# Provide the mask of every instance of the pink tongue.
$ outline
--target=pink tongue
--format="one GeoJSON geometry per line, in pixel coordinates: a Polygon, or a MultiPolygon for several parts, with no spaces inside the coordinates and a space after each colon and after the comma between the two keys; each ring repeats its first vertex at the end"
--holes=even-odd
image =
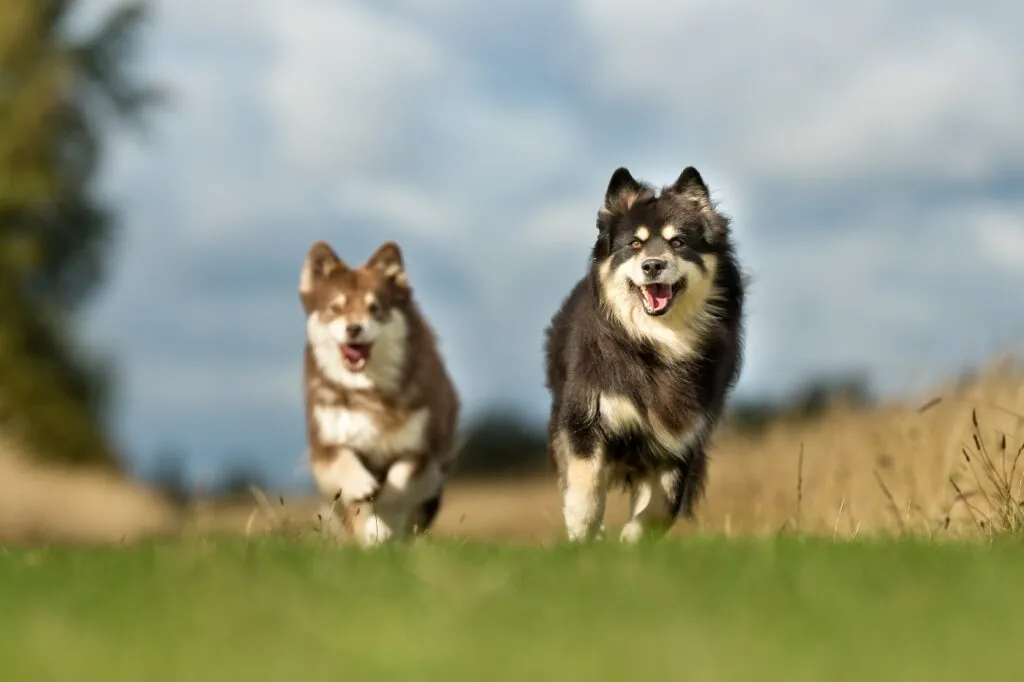
{"type": "Polygon", "coordinates": [[[648,306],[652,311],[657,312],[663,309],[667,306],[671,296],[671,285],[663,284],[648,285],[643,287],[643,292],[648,306]]]}
{"type": "Polygon", "coordinates": [[[365,344],[348,344],[342,346],[342,356],[351,362],[356,362],[369,356],[369,345],[365,344]]]}

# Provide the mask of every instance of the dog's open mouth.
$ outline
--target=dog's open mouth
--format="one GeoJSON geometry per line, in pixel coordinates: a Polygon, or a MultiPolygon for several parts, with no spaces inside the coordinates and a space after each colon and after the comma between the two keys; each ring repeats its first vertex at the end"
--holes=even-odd
{"type": "Polygon", "coordinates": [[[645,311],[648,315],[657,316],[665,314],[669,309],[677,294],[684,288],[685,279],[674,284],[660,283],[637,285],[645,311]]]}
{"type": "Polygon", "coordinates": [[[364,368],[371,354],[371,344],[350,344],[341,345],[341,352],[343,363],[347,370],[355,372],[360,371],[364,368]]]}

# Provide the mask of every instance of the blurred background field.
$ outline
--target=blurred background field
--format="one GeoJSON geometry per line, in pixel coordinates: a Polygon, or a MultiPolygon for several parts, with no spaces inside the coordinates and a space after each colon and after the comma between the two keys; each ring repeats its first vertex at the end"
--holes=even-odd
{"type": "MultiPolygon", "coordinates": [[[[880,533],[932,537],[989,537],[994,533],[1019,531],[1024,515],[1024,374],[1013,360],[1005,360],[915,402],[873,404],[854,386],[818,387],[781,406],[737,405],[716,441],[707,496],[695,521],[680,523],[672,534],[712,533],[730,535],[796,532],[845,539],[880,533]]],[[[166,477],[143,485],[100,473],[79,473],[24,464],[22,458],[7,456],[0,485],[0,521],[6,537],[24,539],[71,538],[118,542],[149,533],[191,538],[229,533],[253,537],[267,533],[314,536],[322,503],[308,492],[281,492],[243,471],[226,478],[220,489],[192,492],[170,470],[166,477]]],[[[435,536],[545,545],[562,537],[559,496],[547,461],[542,432],[494,420],[469,434],[463,462],[440,515],[435,536]]],[[[609,509],[610,528],[625,521],[625,496],[614,494],[609,509]]]]}

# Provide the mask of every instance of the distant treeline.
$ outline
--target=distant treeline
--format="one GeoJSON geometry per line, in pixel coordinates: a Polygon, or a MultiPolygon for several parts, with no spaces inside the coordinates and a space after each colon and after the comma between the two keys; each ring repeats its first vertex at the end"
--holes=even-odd
{"type": "Polygon", "coordinates": [[[161,99],[162,92],[134,74],[136,50],[146,6],[138,2],[111,3],[89,33],[70,30],[75,12],[87,3],[74,1],[2,0],[0,7],[0,429],[38,460],[119,469],[122,463],[107,431],[108,409],[116,368],[110,359],[89,351],[79,338],[78,314],[102,285],[119,232],[116,207],[109,205],[96,183],[107,141],[116,128],[146,123],[146,115],[161,99]]]}
{"type": "MultiPolygon", "coordinates": [[[[514,411],[495,408],[473,421],[467,430],[455,477],[461,479],[480,479],[530,475],[550,471],[546,448],[545,425],[528,420],[514,411]]],[[[733,401],[722,426],[723,430],[738,434],[755,434],[774,423],[812,420],[820,416],[831,406],[838,404],[856,407],[869,407],[874,401],[866,380],[857,376],[824,377],[807,383],[781,399],[756,401],[739,399],[733,401]]],[[[218,482],[200,493],[206,498],[231,499],[251,498],[250,485],[271,491],[275,486],[258,469],[243,458],[234,458],[218,482]]],[[[191,496],[181,465],[181,459],[170,452],[160,458],[157,468],[148,478],[173,499],[184,504],[191,496]]]]}
{"type": "MultiPolygon", "coordinates": [[[[549,465],[546,449],[545,425],[526,421],[511,411],[493,410],[472,424],[467,433],[456,476],[464,478],[480,478],[529,474],[546,470],[549,465]]],[[[821,377],[805,384],[791,394],[777,400],[756,401],[736,399],[729,408],[722,427],[735,433],[755,434],[773,423],[811,420],[821,416],[829,407],[840,404],[855,407],[867,407],[874,401],[866,379],[858,376],[821,377]]]]}

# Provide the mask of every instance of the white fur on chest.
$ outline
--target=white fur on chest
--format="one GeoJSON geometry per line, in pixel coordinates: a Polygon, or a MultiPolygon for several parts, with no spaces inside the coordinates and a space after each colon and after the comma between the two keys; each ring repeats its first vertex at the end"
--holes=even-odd
{"type": "Polygon", "coordinates": [[[643,416],[634,402],[625,396],[603,393],[599,397],[599,412],[602,422],[610,432],[620,434],[633,429],[648,433],[664,448],[680,456],[686,455],[691,447],[703,436],[706,426],[706,421],[702,416],[692,425],[677,432],[670,431],[657,418],[643,416]]]}
{"type": "Polygon", "coordinates": [[[426,446],[429,409],[423,408],[412,411],[398,424],[388,429],[382,429],[370,413],[339,406],[316,406],[313,410],[313,415],[321,442],[324,446],[346,447],[367,455],[384,457],[397,456],[423,450],[426,446]]]}

